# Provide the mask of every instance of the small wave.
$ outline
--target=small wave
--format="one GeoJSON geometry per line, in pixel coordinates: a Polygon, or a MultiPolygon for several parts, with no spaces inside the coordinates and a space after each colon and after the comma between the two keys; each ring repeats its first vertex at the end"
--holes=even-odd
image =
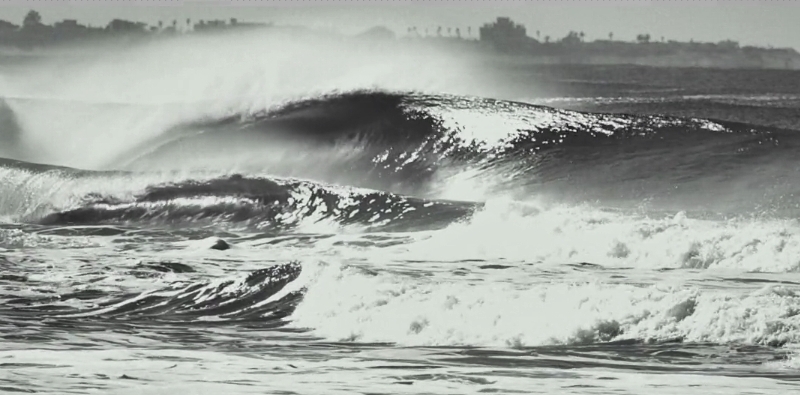
{"type": "Polygon", "coordinates": [[[304,224],[330,221],[340,226],[353,225],[382,230],[393,229],[437,228],[448,225],[471,214],[477,205],[469,203],[441,201],[429,201],[380,192],[322,185],[303,181],[276,181],[258,178],[247,178],[236,175],[230,177],[201,181],[190,181],[150,187],[130,201],[101,197],[80,207],[47,215],[38,222],[44,224],[86,224],[141,223],[181,225],[192,225],[221,222],[242,225],[262,230],[288,230],[304,224]]]}
{"type": "Polygon", "coordinates": [[[480,204],[455,201],[422,199],[385,192],[290,179],[235,175],[217,176],[213,173],[150,173],[94,172],[5,160],[0,162],[2,215],[10,222],[24,222],[48,225],[95,225],[138,224],[181,226],[202,226],[216,223],[262,230],[288,230],[325,221],[334,226],[349,226],[386,230],[436,229],[470,215],[480,204]]]}
{"type": "Polygon", "coordinates": [[[302,289],[295,289],[288,286],[301,274],[301,265],[294,263],[290,263],[248,273],[245,277],[173,286],[166,289],[125,297],[115,301],[103,303],[103,306],[76,314],[60,315],[61,318],[89,317],[120,319],[136,319],[146,318],[164,321],[220,320],[235,321],[257,321],[264,323],[279,321],[291,313],[302,297],[302,289]]]}

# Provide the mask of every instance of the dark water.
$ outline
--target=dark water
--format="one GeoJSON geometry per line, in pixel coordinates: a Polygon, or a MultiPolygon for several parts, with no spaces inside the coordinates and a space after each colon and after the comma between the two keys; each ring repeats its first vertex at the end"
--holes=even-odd
{"type": "Polygon", "coordinates": [[[534,102],[548,103],[561,108],[588,111],[649,114],[666,114],[684,117],[709,118],[798,130],[800,126],[800,95],[800,85],[797,71],[783,70],[726,70],[691,68],[670,69],[630,66],[539,66],[518,70],[521,78],[532,78],[544,94],[534,98],[523,92],[508,92],[513,96],[530,98],[534,102]]]}

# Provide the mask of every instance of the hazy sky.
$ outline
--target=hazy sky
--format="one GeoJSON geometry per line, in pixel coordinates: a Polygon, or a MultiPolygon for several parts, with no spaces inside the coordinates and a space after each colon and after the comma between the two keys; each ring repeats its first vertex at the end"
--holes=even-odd
{"type": "Polygon", "coordinates": [[[680,40],[717,41],[730,38],[748,44],[800,47],[800,0],[531,0],[527,1],[499,0],[433,0],[429,1],[377,0],[322,1],[316,0],[126,0],[95,1],[91,0],[0,0],[0,19],[11,20],[18,24],[29,9],[39,10],[46,24],[66,18],[103,26],[115,16],[155,24],[159,20],[211,19],[236,17],[241,20],[330,27],[346,32],[362,30],[375,25],[384,25],[404,34],[408,26],[417,26],[421,32],[426,26],[433,32],[436,26],[459,28],[464,32],[469,25],[475,35],[480,25],[499,16],[508,16],[527,27],[530,36],[535,36],[538,29],[542,36],[563,37],[569,30],[584,31],[588,39],[605,38],[613,31],[616,39],[633,40],[638,33],[649,33],[656,41],[663,37],[680,40]]]}

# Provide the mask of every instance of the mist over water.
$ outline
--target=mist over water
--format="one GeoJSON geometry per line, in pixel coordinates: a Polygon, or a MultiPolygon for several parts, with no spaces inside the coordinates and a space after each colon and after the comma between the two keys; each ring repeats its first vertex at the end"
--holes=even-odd
{"type": "MultiPolygon", "coordinates": [[[[770,122],[736,108],[770,92],[744,92],[725,102],[694,106],[687,114],[685,84],[698,70],[664,70],[675,80],[655,89],[646,81],[620,91],[611,84],[601,96],[558,97],[553,80],[566,92],[577,89],[562,69],[532,72],[519,65],[420,45],[390,45],[370,40],[255,32],[146,42],[113,49],[81,48],[80,56],[60,52],[0,72],[0,355],[16,375],[0,384],[0,390],[58,393],[64,391],[242,393],[285,390],[297,393],[420,393],[512,392],[631,393],[721,392],[750,388],[777,395],[795,386],[800,326],[800,241],[797,136],[784,101],[761,100],[770,122]]],[[[595,79],[613,78],[606,69],[588,69],[595,79]]]]}
{"type": "Polygon", "coordinates": [[[173,40],[166,40],[94,53],[88,51],[80,57],[56,56],[18,70],[11,70],[0,87],[7,104],[18,117],[18,122],[24,130],[22,142],[30,153],[29,160],[85,168],[113,168],[115,156],[139,143],[163,134],[170,128],[185,122],[264,110],[288,101],[339,91],[371,89],[465,92],[479,88],[466,86],[459,81],[472,74],[469,60],[441,54],[433,49],[417,48],[413,50],[387,47],[369,41],[353,44],[353,40],[344,42],[342,38],[317,36],[298,37],[291,34],[253,32],[215,37],[190,37],[173,40]]]}

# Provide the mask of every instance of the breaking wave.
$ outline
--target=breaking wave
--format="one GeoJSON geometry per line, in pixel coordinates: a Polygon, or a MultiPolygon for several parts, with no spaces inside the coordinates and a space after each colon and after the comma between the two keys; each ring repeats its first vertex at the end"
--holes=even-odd
{"type": "Polygon", "coordinates": [[[340,226],[356,225],[374,230],[427,229],[442,227],[471,214],[478,205],[469,203],[424,200],[387,193],[321,185],[302,181],[276,181],[238,176],[199,182],[189,181],[181,183],[147,188],[145,192],[131,200],[122,200],[111,198],[98,198],[77,208],[47,215],[38,222],[44,224],[68,224],[145,223],[169,225],[208,223],[231,223],[262,230],[287,230],[311,222],[328,221],[340,226]]]}
{"type": "MultiPolygon", "coordinates": [[[[161,220],[165,222],[213,218],[236,222],[279,223],[283,214],[295,218],[303,206],[309,213],[326,204],[328,213],[320,216],[363,222],[362,215],[382,221],[383,214],[435,206],[431,211],[470,206],[438,201],[445,199],[480,203],[499,196],[521,199],[539,198],[565,203],[599,202],[602,206],[629,209],[633,207],[676,212],[691,209],[699,214],[795,216],[798,208],[794,150],[799,141],[792,131],[705,120],[664,117],[579,113],[513,102],[466,97],[359,91],[293,102],[272,110],[180,124],[121,155],[110,168],[124,171],[90,172],[4,162],[2,169],[5,214],[31,218],[31,212],[47,223],[100,223],[117,220],[161,220]]],[[[446,217],[458,217],[470,210],[457,209],[446,217]]]]}
{"type": "Polygon", "coordinates": [[[118,297],[91,295],[95,305],[78,312],[44,306],[14,308],[19,302],[10,303],[15,318],[46,317],[56,326],[75,320],[135,325],[207,323],[221,325],[255,325],[259,328],[290,328],[332,341],[354,341],[372,343],[392,343],[410,346],[468,346],[517,348],[560,345],[581,345],[601,342],[746,344],[773,347],[800,342],[800,295],[779,283],[762,282],[733,297],[722,290],[703,290],[667,285],[640,286],[635,284],[589,280],[567,283],[538,280],[534,284],[484,281],[473,283],[351,266],[289,263],[213,281],[180,282],[166,288],[118,297]]]}

